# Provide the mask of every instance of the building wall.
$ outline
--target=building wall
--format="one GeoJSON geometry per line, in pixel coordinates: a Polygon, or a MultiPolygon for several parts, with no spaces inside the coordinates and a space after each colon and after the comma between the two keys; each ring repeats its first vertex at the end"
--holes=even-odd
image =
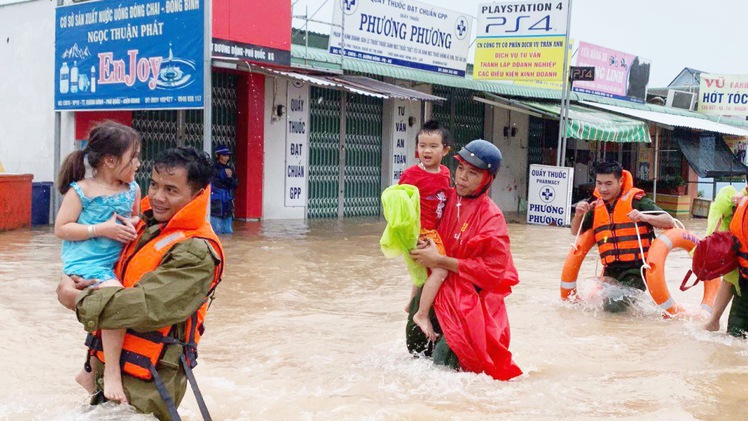
{"type": "MultiPolygon", "coordinates": [[[[287,206],[286,201],[287,192],[286,179],[287,173],[286,164],[288,121],[288,87],[290,83],[288,79],[267,77],[265,85],[265,112],[264,125],[265,129],[264,152],[264,162],[265,170],[264,175],[263,204],[262,219],[304,219],[306,215],[306,207],[287,206]],[[285,111],[281,117],[275,116],[274,111],[278,105],[285,106],[285,111]]],[[[303,151],[308,168],[308,131],[309,125],[307,121],[307,137],[306,146],[303,151]]],[[[303,184],[307,191],[304,197],[308,197],[308,181],[305,177],[303,184]]],[[[309,91],[307,87],[305,100],[308,108],[309,91]]]]}
{"type": "MultiPolygon", "coordinates": [[[[492,139],[494,144],[498,146],[502,154],[502,163],[497,179],[492,185],[490,193],[491,197],[504,212],[510,212],[525,211],[527,202],[527,178],[528,164],[527,153],[529,134],[529,115],[512,111],[498,107],[492,107],[492,139]],[[510,127],[509,136],[504,136],[504,127],[510,127]],[[511,128],[517,129],[515,135],[511,136],[511,128]]],[[[485,125],[489,126],[488,120],[485,125]]]]}
{"type": "MultiPolygon", "coordinates": [[[[54,67],[54,36],[55,2],[39,0],[0,6],[0,93],[0,161],[8,173],[32,173],[35,181],[53,181],[55,177],[54,170],[54,67]]],[[[63,157],[73,149],[74,133],[73,113],[62,113],[62,142],[61,153],[63,157]]]]}
{"type": "Polygon", "coordinates": [[[243,162],[241,166],[237,167],[237,172],[240,182],[239,187],[236,192],[236,209],[235,213],[237,219],[258,219],[262,217],[262,206],[264,191],[264,185],[265,163],[264,158],[265,134],[264,119],[270,114],[265,105],[265,95],[266,79],[264,75],[255,73],[242,73],[239,78],[237,89],[237,126],[236,139],[237,145],[236,162],[243,162]]]}
{"type": "Polygon", "coordinates": [[[87,139],[92,128],[98,123],[107,120],[111,120],[127,126],[132,127],[133,116],[131,111],[80,111],[75,113],[75,139],[80,140],[87,139]]]}
{"type": "MultiPolygon", "coordinates": [[[[415,155],[416,145],[416,136],[423,124],[422,115],[423,102],[395,99],[386,99],[383,105],[383,121],[382,170],[382,189],[399,182],[399,170],[415,165],[419,162],[415,155]],[[404,140],[404,146],[399,148],[397,146],[398,139],[404,140]],[[405,128],[399,132],[398,128],[405,128]],[[402,160],[403,155],[405,159],[404,164],[402,160]],[[410,126],[411,117],[413,122],[410,126]],[[401,115],[400,111],[404,111],[401,115]]],[[[427,93],[431,93],[430,85],[418,85],[412,82],[387,79],[386,82],[427,93]]]]}

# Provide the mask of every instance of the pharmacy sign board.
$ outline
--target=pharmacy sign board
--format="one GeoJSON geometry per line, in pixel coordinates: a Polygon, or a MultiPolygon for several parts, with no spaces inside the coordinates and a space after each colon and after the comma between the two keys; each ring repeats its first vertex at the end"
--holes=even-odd
{"type": "Polygon", "coordinates": [[[335,0],[333,20],[336,24],[331,31],[329,46],[329,52],[333,54],[342,54],[347,57],[464,77],[466,70],[473,18],[466,14],[411,0],[335,0]]]}
{"type": "Polygon", "coordinates": [[[570,224],[572,188],[573,184],[573,168],[542,165],[531,165],[528,192],[528,199],[527,222],[531,224],[564,226],[570,224]]]}

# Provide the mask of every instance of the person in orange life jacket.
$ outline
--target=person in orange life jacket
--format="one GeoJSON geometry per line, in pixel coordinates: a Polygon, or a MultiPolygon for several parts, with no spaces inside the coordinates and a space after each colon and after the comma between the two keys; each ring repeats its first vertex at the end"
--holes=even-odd
{"type": "Polygon", "coordinates": [[[455,187],[447,190],[447,201],[437,229],[444,243],[446,255],[440,254],[433,240],[411,252],[414,260],[426,267],[438,267],[448,270],[448,275],[437,292],[430,315],[434,330],[441,334],[434,345],[413,321],[413,316],[418,309],[419,297],[414,297],[406,330],[406,344],[412,354],[431,356],[434,363],[477,373],[485,373],[498,380],[508,380],[523,374],[515,363],[509,350],[510,330],[504,299],[519,281],[517,271],[513,263],[505,219],[501,211],[488,195],[489,188],[496,176],[501,162],[501,152],[492,143],[479,139],[467,144],[455,157],[459,162],[454,179],[455,187]]]}
{"type": "MultiPolygon", "coordinates": [[[[576,236],[581,225],[582,232],[594,227],[595,238],[604,268],[603,275],[614,279],[623,285],[641,290],[646,290],[645,284],[641,277],[640,269],[646,257],[649,246],[654,239],[654,228],[666,229],[674,227],[673,219],[660,208],[639,189],[633,187],[633,176],[616,162],[601,162],[594,169],[596,185],[594,194],[597,199],[591,203],[583,200],[577,203],[574,217],[571,222],[571,232],[576,236]],[[663,213],[657,214],[643,213],[641,212],[658,211],[663,213]],[[641,241],[641,250],[637,234],[637,228],[641,241]]],[[[622,311],[626,309],[628,303],[605,301],[605,310],[613,312],[622,311]]]]}
{"type": "Polygon", "coordinates": [[[211,183],[211,225],[217,234],[229,234],[233,232],[234,202],[234,192],[239,184],[235,169],[229,162],[231,151],[226,145],[221,145],[215,148],[216,159],[214,165],[214,173],[211,183]]]}
{"type": "MultiPolygon", "coordinates": [[[[450,188],[451,175],[449,169],[441,163],[443,158],[447,156],[451,148],[452,140],[452,134],[438,122],[432,120],[425,123],[416,136],[417,146],[417,152],[420,163],[410,167],[402,173],[399,184],[409,184],[418,188],[420,201],[420,240],[432,239],[441,253],[445,253],[443,243],[436,229],[438,222],[441,217],[446,200],[445,192],[450,188]]],[[[441,284],[448,274],[447,270],[440,268],[429,268],[430,272],[428,278],[422,287],[418,313],[414,315],[413,320],[433,342],[437,339],[428,315],[435,296],[441,284]]],[[[409,312],[412,299],[419,291],[419,287],[413,285],[405,311],[409,312]]]]}
{"type": "MultiPolygon", "coordinates": [[[[176,148],[163,151],[155,158],[147,197],[141,203],[142,217],[137,226],[137,238],[125,247],[115,270],[125,288],[83,289],[90,283],[80,279],[63,276],[57,288],[58,300],[66,307],[74,311],[87,332],[96,332],[101,329],[127,329],[121,361],[123,384],[128,403],[143,413],[152,413],[160,419],[179,419],[176,410],[185,394],[188,377],[197,356],[197,344],[203,331],[202,321],[209,301],[220,279],[223,268],[223,252],[220,242],[206,220],[209,203],[209,185],[213,172],[212,163],[208,155],[193,148],[176,148]]],[[[97,350],[95,338],[89,337],[90,362],[100,388],[103,354],[97,350]]]]}
{"type": "MultiPolygon", "coordinates": [[[[741,201],[747,194],[745,189],[739,192],[731,184],[720,189],[709,208],[706,235],[707,237],[716,232],[729,232],[732,220],[737,207],[741,201]]],[[[714,301],[711,312],[708,319],[705,323],[704,328],[709,331],[718,331],[720,328],[720,320],[725,310],[735,294],[741,295],[739,280],[739,271],[736,269],[722,276],[714,301]]]]}

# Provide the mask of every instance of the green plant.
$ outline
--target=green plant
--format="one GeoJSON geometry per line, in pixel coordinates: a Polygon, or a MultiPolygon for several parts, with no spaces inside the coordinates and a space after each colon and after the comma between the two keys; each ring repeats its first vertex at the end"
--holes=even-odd
{"type": "Polygon", "coordinates": [[[658,184],[658,188],[660,185],[665,189],[675,189],[686,184],[682,177],[679,175],[667,175],[662,178],[658,184]]]}
{"type": "Polygon", "coordinates": [[[703,191],[705,190],[698,190],[697,195],[697,197],[701,198],[704,197],[705,192],[703,191]]]}

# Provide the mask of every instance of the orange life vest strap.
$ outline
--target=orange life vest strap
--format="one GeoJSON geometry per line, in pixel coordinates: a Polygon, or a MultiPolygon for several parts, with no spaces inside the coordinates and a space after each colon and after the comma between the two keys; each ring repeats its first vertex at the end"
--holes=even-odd
{"type": "MultiPolygon", "coordinates": [[[[146,332],[137,332],[127,328],[127,334],[131,335],[152,343],[161,345],[166,344],[181,344],[182,342],[174,338],[163,335],[158,331],[146,332]]],[[[133,351],[123,349],[121,352],[120,366],[129,363],[147,370],[151,364],[151,360],[146,356],[133,351]]],[[[85,344],[89,349],[89,356],[93,356],[94,352],[103,352],[103,342],[100,336],[89,333],[86,338],[85,344]]]]}
{"type": "MultiPolygon", "coordinates": [[[[638,248],[631,249],[616,249],[608,250],[600,254],[600,258],[604,259],[609,256],[615,256],[620,257],[629,255],[634,256],[634,260],[645,260],[641,256],[641,250],[638,248]]],[[[648,253],[649,247],[642,247],[644,253],[648,253]]],[[[624,261],[629,261],[627,260],[618,259],[624,261]]]]}
{"type": "MultiPolygon", "coordinates": [[[[605,230],[609,230],[611,227],[616,230],[620,230],[629,229],[635,232],[637,229],[637,224],[633,222],[622,222],[604,225],[598,227],[594,229],[595,234],[605,230]]],[[[640,233],[644,233],[649,231],[645,224],[639,224],[638,229],[640,233]]]]}
{"type": "Polygon", "coordinates": [[[606,265],[616,261],[629,262],[645,260],[653,239],[652,235],[654,231],[648,224],[637,224],[630,220],[627,215],[633,208],[633,200],[644,193],[640,190],[632,187],[625,191],[616,202],[612,210],[609,210],[606,204],[599,199],[595,204],[594,213],[595,217],[594,221],[593,232],[602,263],[606,265]]]}
{"type": "Polygon", "coordinates": [[[746,217],[746,212],[748,209],[748,199],[743,198],[735,211],[729,228],[731,233],[738,238],[740,246],[737,256],[739,274],[741,278],[748,279],[748,247],[745,245],[748,244],[748,238],[746,238],[744,217],[746,217]]]}

